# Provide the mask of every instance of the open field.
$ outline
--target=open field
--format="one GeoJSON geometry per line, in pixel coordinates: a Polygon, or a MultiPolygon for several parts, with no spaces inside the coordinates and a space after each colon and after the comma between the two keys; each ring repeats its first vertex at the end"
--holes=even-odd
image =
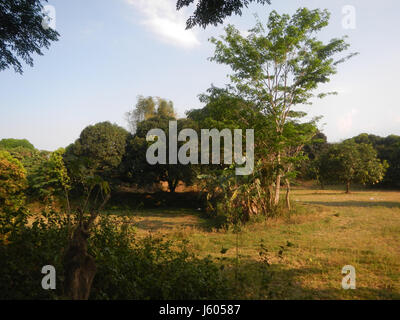
{"type": "Polygon", "coordinates": [[[356,191],[350,194],[345,194],[340,190],[314,190],[310,188],[298,188],[293,191],[292,199],[295,206],[294,213],[289,216],[251,223],[243,228],[239,234],[229,231],[213,229],[207,220],[201,217],[199,211],[188,209],[155,209],[135,210],[112,208],[106,213],[131,217],[137,227],[138,237],[150,233],[163,235],[170,239],[189,239],[188,246],[199,256],[211,255],[219,263],[231,280],[237,294],[231,298],[260,299],[400,299],[400,192],[384,191],[356,191]],[[344,265],[353,265],[356,270],[356,290],[345,290],[341,288],[342,277],[341,270],[344,265]]]}

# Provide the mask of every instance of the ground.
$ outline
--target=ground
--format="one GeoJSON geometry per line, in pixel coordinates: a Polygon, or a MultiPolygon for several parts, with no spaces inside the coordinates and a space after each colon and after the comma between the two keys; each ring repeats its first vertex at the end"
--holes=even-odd
{"type": "Polygon", "coordinates": [[[236,289],[233,298],[254,299],[400,299],[400,192],[380,191],[356,191],[348,195],[340,190],[318,190],[314,188],[298,188],[293,191],[292,200],[295,205],[295,212],[289,216],[250,223],[237,234],[231,231],[213,229],[208,220],[202,217],[198,210],[188,209],[147,209],[135,210],[111,208],[106,213],[113,215],[130,217],[137,227],[138,237],[148,234],[162,234],[171,239],[189,239],[189,247],[197,254],[202,257],[210,255],[220,264],[236,289]],[[356,271],[356,290],[342,290],[342,268],[346,265],[353,265],[356,271]]]}

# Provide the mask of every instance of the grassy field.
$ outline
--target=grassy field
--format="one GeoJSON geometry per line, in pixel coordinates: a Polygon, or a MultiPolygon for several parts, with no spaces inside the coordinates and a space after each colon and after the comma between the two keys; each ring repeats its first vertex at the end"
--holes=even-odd
{"type": "Polygon", "coordinates": [[[378,191],[356,191],[348,195],[339,190],[318,190],[310,188],[294,189],[292,198],[295,208],[294,213],[285,217],[263,221],[253,222],[243,228],[238,234],[231,231],[213,229],[208,220],[201,217],[199,211],[188,209],[167,209],[131,210],[109,209],[108,214],[129,216],[136,223],[138,236],[149,234],[161,234],[170,239],[187,239],[192,250],[200,256],[210,255],[219,263],[231,281],[235,294],[230,298],[253,299],[400,299],[400,192],[378,191]],[[340,271],[344,265],[353,265],[356,271],[356,290],[343,290],[341,284],[343,276],[340,271]]]}

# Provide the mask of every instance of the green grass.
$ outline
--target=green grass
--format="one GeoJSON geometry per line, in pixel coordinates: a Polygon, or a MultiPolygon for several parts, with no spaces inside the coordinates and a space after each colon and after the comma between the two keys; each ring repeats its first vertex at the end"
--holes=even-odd
{"type": "Polygon", "coordinates": [[[174,209],[118,210],[118,208],[107,210],[107,214],[128,216],[137,227],[138,237],[149,233],[162,234],[171,239],[188,239],[192,250],[200,256],[211,256],[220,263],[230,280],[233,289],[231,298],[250,299],[400,299],[400,192],[370,191],[358,190],[350,194],[345,194],[339,190],[319,190],[299,188],[293,191],[292,200],[295,208],[290,216],[264,221],[255,222],[245,226],[238,235],[229,230],[217,230],[195,209],[174,209]],[[344,290],[341,286],[342,277],[341,270],[344,265],[353,265],[356,270],[356,290],[344,290]]]}

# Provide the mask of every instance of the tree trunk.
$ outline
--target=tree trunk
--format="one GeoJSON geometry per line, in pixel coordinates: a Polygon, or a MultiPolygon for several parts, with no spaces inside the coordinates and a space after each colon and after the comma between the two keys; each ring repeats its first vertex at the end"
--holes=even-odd
{"type": "Polygon", "coordinates": [[[83,210],[79,210],[79,220],[77,225],[70,240],[64,256],[63,262],[65,275],[65,279],[64,284],[65,292],[68,298],[74,300],[87,300],[90,294],[92,283],[96,273],[96,267],[95,260],[92,256],[88,254],[88,238],[90,237],[92,225],[99,213],[103,210],[111,195],[107,194],[103,202],[98,209],[91,212],[89,218],[84,221],[83,210]]]}
{"type": "Polygon", "coordinates": [[[291,191],[290,187],[290,183],[288,179],[285,179],[286,187],[287,188],[286,193],[286,204],[289,211],[291,210],[290,197],[290,191],[291,191]]]}
{"type": "Polygon", "coordinates": [[[274,204],[276,207],[279,203],[280,193],[281,175],[279,173],[276,178],[275,192],[274,199],[274,204]]]}
{"type": "Polygon", "coordinates": [[[168,181],[168,186],[171,193],[174,193],[177,185],[178,183],[178,181],[168,181]]]}
{"type": "Polygon", "coordinates": [[[76,300],[86,300],[89,298],[91,287],[96,271],[96,266],[94,258],[87,253],[87,240],[89,236],[89,230],[81,222],[74,231],[73,237],[64,257],[65,281],[65,290],[69,299],[76,300]]]}
{"type": "Polygon", "coordinates": [[[276,207],[279,203],[280,193],[281,175],[280,170],[280,165],[281,155],[279,151],[277,156],[278,164],[278,173],[276,178],[275,187],[274,204],[276,207]]]}
{"type": "Polygon", "coordinates": [[[350,192],[350,182],[349,180],[346,184],[346,193],[349,194],[350,192]]]}

